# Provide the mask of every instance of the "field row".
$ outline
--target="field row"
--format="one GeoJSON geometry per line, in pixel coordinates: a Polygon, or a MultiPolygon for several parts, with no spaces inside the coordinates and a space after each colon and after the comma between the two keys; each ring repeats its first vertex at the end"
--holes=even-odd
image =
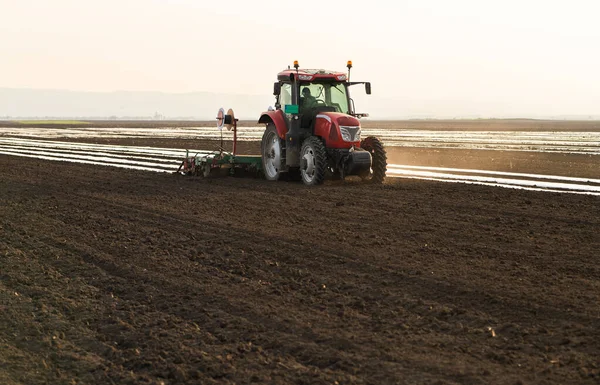
{"type": "MultiPolygon", "coordinates": [[[[374,128],[363,128],[363,137],[372,135],[381,138],[387,146],[398,146],[440,148],[500,150],[548,152],[600,155],[600,132],[531,132],[509,131],[442,131],[420,130],[401,130],[374,128]]],[[[217,139],[232,140],[234,134],[230,131],[207,127],[144,128],[108,128],[104,127],[74,128],[4,128],[1,136],[14,136],[36,138],[126,138],[217,139]]],[[[264,127],[243,127],[238,130],[238,139],[244,141],[260,140],[264,131],[264,127]]]]}
{"type": "MultiPolygon", "coordinates": [[[[27,157],[55,161],[63,161],[95,165],[102,165],[146,171],[163,172],[176,172],[187,151],[191,155],[209,155],[211,151],[195,149],[191,150],[167,148],[160,148],[114,145],[106,145],[13,138],[0,138],[0,154],[27,157]]],[[[564,176],[534,174],[440,167],[427,167],[398,164],[388,164],[388,177],[396,177],[476,184],[544,191],[578,193],[600,195],[600,179],[580,178],[564,176]]]]}

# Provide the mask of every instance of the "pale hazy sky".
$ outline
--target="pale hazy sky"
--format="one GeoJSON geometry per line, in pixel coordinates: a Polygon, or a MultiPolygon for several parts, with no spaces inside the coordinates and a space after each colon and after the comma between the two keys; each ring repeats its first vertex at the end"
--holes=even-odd
{"type": "Polygon", "coordinates": [[[481,114],[485,115],[600,114],[600,0],[519,0],[486,1],[454,0],[388,1],[268,0],[241,1],[159,0],[0,0],[0,87],[69,89],[90,91],[147,90],[170,92],[208,91],[247,94],[270,95],[277,72],[296,60],[305,68],[345,69],[346,60],[353,60],[352,80],[370,80],[374,86],[371,97],[355,96],[366,109],[396,109],[401,113],[425,111],[442,115],[481,114]]]}

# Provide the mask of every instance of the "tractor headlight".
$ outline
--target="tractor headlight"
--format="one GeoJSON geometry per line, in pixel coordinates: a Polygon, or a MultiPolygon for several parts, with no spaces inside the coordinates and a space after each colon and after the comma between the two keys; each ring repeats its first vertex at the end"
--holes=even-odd
{"type": "Polygon", "coordinates": [[[352,140],[351,139],[349,131],[344,127],[340,127],[340,129],[341,135],[343,140],[348,142],[352,140]]]}
{"type": "Polygon", "coordinates": [[[358,126],[340,126],[340,132],[343,140],[347,142],[353,142],[360,141],[361,137],[361,128],[358,126]]]}

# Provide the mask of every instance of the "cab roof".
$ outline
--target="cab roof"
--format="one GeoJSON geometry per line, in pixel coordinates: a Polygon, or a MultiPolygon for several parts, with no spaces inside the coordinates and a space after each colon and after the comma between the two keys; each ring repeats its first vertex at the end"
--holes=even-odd
{"type": "Polygon", "coordinates": [[[347,80],[347,76],[346,72],[335,71],[322,69],[297,69],[299,70],[293,69],[286,69],[280,72],[277,77],[279,81],[290,81],[292,75],[297,76],[299,81],[317,81],[321,80],[330,81],[343,82],[347,80]]]}

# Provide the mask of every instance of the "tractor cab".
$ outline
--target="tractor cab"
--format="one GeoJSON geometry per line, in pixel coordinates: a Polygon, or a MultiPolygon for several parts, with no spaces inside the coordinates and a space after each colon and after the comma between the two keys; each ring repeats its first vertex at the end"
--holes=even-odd
{"type": "MultiPolygon", "coordinates": [[[[368,116],[368,114],[355,114],[354,105],[349,93],[349,87],[358,84],[365,84],[367,93],[370,94],[370,83],[364,82],[358,82],[352,83],[348,81],[348,75],[342,72],[319,69],[288,69],[278,73],[278,81],[274,87],[274,93],[276,97],[276,108],[285,110],[285,106],[297,106],[301,129],[311,129],[317,115],[326,112],[334,112],[359,117],[368,116]]],[[[286,118],[292,117],[286,114],[286,118]]]]}

